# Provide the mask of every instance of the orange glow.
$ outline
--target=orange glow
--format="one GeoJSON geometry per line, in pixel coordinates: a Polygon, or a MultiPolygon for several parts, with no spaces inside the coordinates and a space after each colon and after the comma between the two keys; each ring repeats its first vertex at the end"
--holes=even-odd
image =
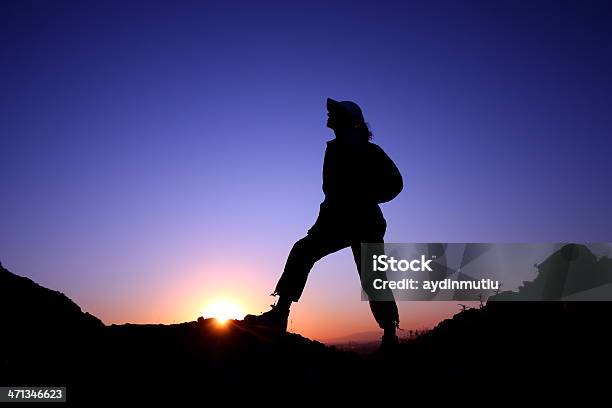
{"type": "Polygon", "coordinates": [[[238,320],[244,318],[245,314],[242,309],[238,304],[228,300],[222,299],[224,300],[218,300],[209,304],[203,311],[203,318],[213,318],[221,325],[225,325],[227,321],[235,319],[238,320]]]}
{"type": "MultiPolygon", "coordinates": [[[[120,301],[106,305],[106,297],[88,302],[81,299],[84,309],[100,317],[106,324],[149,323],[174,324],[196,320],[199,316],[218,319],[214,324],[221,334],[230,327],[229,320],[243,318],[246,312],[256,314],[269,310],[271,299],[268,295],[270,286],[274,285],[275,279],[264,279],[261,270],[266,268],[259,265],[250,265],[232,258],[232,262],[212,262],[208,260],[174,265],[171,269],[183,271],[180,279],[175,276],[169,276],[149,287],[143,288],[142,297],[124,296],[120,301]],[[223,270],[223,275],[213,279],[205,273],[211,270],[223,270]]],[[[307,289],[301,300],[292,305],[289,326],[289,330],[312,339],[324,341],[367,332],[381,332],[372,316],[368,303],[359,300],[359,281],[352,272],[346,271],[347,285],[343,287],[329,283],[329,274],[315,273],[310,277],[307,289]]],[[[455,302],[398,302],[400,313],[400,327],[405,330],[433,328],[440,321],[458,312],[459,308],[455,302]]],[[[345,251],[346,265],[352,267],[350,254],[345,251]]]]}

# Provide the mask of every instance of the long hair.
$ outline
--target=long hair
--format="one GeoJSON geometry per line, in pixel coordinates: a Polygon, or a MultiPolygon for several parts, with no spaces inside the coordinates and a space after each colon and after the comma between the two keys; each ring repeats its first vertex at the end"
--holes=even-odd
{"type": "Polygon", "coordinates": [[[369,141],[373,138],[373,134],[371,130],[370,126],[368,122],[363,122],[354,126],[355,128],[358,132],[358,136],[364,141],[369,141]]]}

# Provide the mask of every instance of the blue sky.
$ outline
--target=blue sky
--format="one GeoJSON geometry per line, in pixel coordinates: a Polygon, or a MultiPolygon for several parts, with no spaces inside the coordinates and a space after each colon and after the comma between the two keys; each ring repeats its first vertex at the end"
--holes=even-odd
{"type": "MultiPolygon", "coordinates": [[[[612,79],[612,6],[607,2],[512,1],[480,2],[191,2],[11,1],[0,4],[0,150],[1,154],[0,259],[10,270],[62,291],[107,322],[181,321],[194,318],[206,300],[217,295],[240,300],[249,311],[264,309],[291,245],[314,223],[322,196],[321,171],[325,142],[333,136],[325,126],[325,98],[359,102],[379,144],[396,162],[405,177],[405,192],[382,208],[388,221],[387,242],[531,242],[610,241],[612,197],[609,190],[612,79]]],[[[325,337],[376,327],[365,305],[359,302],[359,285],[350,254],[346,251],[318,263],[295,314],[296,325],[307,335],[325,337]]],[[[433,321],[427,310],[451,310],[446,306],[406,304],[401,304],[402,320],[410,327],[425,326],[433,321]]]]}

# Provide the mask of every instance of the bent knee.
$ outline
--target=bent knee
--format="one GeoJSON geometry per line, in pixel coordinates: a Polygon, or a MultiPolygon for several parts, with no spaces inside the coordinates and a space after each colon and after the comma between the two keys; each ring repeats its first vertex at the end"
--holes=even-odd
{"type": "Polygon", "coordinates": [[[309,236],[305,236],[299,240],[293,245],[292,252],[306,253],[311,252],[314,247],[315,247],[313,239],[309,236]]]}

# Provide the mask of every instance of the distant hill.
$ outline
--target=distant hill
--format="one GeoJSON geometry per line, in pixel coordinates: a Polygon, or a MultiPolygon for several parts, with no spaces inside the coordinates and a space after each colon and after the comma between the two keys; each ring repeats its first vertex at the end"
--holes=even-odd
{"type": "MultiPolygon", "coordinates": [[[[68,385],[71,400],[89,401],[94,394],[99,402],[106,398],[97,394],[101,388],[113,389],[113,402],[119,397],[148,397],[134,393],[135,386],[166,396],[174,390],[214,390],[230,386],[236,393],[251,387],[266,391],[260,396],[267,398],[274,395],[277,390],[289,388],[297,392],[330,387],[337,392],[345,383],[347,392],[357,392],[355,385],[366,381],[370,388],[392,384],[396,386],[437,383],[470,384],[474,382],[527,386],[545,378],[561,384],[593,376],[596,369],[606,369],[611,361],[609,350],[612,339],[609,323],[612,310],[612,302],[544,302],[491,300],[481,309],[469,309],[439,323],[433,330],[404,343],[393,355],[360,354],[339,350],[296,334],[276,335],[247,327],[239,321],[232,321],[223,329],[210,319],[171,325],[105,325],[96,317],[84,312],[63,294],[41,287],[29,279],[15,275],[0,266],[0,385],[68,385]]],[[[554,259],[567,255],[562,251],[552,255],[548,265],[564,265],[554,259]]],[[[584,267],[583,274],[591,274],[591,269],[584,267]]],[[[541,273],[554,274],[553,269],[547,269],[541,273]]]]}
{"type": "Polygon", "coordinates": [[[353,342],[360,342],[358,343],[369,342],[380,341],[381,337],[381,331],[366,331],[364,332],[352,333],[347,335],[334,338],[328,339],[323,340],[324,343],[330,345],[343,344],[353,342]]]}

